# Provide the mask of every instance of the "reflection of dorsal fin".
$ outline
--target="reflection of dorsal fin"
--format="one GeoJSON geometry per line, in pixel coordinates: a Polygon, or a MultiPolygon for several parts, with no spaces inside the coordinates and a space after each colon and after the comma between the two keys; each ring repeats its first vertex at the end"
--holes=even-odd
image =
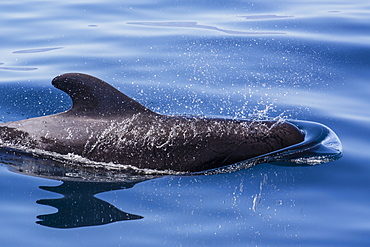
{"type": "Polygon", "coordinates": [[[78,73],[69,73],[67,74],[59,75],[52,80],[52,84],[57,88],[67,93],[72,98],[73,104],[72,108],[67,112],[79,116],[95,116],[99,117],[104,116],[131,115],[137,113],[154,113],[139,103],[125,95],[107,83],[95,77],[89,75],[78,73]]]}

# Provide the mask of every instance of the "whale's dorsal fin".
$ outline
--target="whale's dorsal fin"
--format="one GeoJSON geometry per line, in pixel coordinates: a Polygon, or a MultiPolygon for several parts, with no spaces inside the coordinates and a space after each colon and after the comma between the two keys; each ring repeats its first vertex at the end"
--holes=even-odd
{"type": "Polygon", "coordinates": [[[89,116],[94,117],[128,115],[139,113],[155,114],[153,112],[139,103],[122,93],[118,90],[107,83],[95,77],[86,74],[76,73],[67,73],[55,77],[52,81],[53,86],[67,93],[72,98],[73,106],[67,113],[79,116],[89,116]]]}

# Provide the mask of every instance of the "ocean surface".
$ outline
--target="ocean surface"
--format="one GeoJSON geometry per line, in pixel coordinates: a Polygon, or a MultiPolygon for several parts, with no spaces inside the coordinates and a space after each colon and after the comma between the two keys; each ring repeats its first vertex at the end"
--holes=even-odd
{"type": "Polygon", "coordinates": [[[366,0],[343,1],[243,0],[221,1],[166,0],[150,1],[142,0],[38,1],[6,0],[0,2],[0,121],[5,122],[52,114],[66,110],[72,106],[69,96],[51,86],[51,79],[65,72],[81,72],[99,77],[154,111],[165,114],[189,114],[233,118],[266,117],[305,120],[322,123],[331,128],[339,137],[343,146],[343,157],[335,161],[315,166],[279,166],[271,164],[262,164],[235,172],[212,175],[154,177],[114,183],[84,183],[37,177],[15,173],[7,164],[0,164],[0,246],[7,246],[208,246],[370,246],[370,2],[366,0]]]}

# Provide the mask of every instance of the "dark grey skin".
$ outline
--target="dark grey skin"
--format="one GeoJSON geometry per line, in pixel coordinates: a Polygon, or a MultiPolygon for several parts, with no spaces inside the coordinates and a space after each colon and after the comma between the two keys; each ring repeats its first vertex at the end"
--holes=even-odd
{"type": "Polygon", "coordinates": [[[250,121],[223,119],[212,119],[196,117],[167,116],[155,113],[122,93],[105,82],[90,75],[75,73],[70,73],[55,77],[52,82],[55,87],[65,92],[72,98],[73,104],[72,108],[65,112],[53,115],[0,124],[0,145],[13,148],[45,150],[61,154],[73,153],[93,161],[113,163],[160,170],[187,171],[191,172],[202,171],[228,165],[287,147],[303,141],[304,135],[298,128],[287,122],[265,121],[250,121]]]}

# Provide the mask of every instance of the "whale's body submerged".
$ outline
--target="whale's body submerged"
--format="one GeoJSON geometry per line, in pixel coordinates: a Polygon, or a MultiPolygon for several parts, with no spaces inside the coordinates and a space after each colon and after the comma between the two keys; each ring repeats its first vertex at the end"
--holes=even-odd
{"type": "Polygon", "coordinates": [[[202,171],[228,165],[294,145],[304,140],[304,134],[295,126],[287,122],[265,121],[248,121],[224,119],[215,119],[161,115],[153,112],[101,80],[85,74],[72,73],[59,76],[53,79],[52,84],[65,92],[72,98],[73,104],[72,108],[65,112],[53,115],[0,124],[0,145],[17,149],[32,149],[43,150],[60,154],[76,154],[92,161],[129,165],[141,168],[147,168],[159,170],[187,171],[191,172],[202,171]]]}

